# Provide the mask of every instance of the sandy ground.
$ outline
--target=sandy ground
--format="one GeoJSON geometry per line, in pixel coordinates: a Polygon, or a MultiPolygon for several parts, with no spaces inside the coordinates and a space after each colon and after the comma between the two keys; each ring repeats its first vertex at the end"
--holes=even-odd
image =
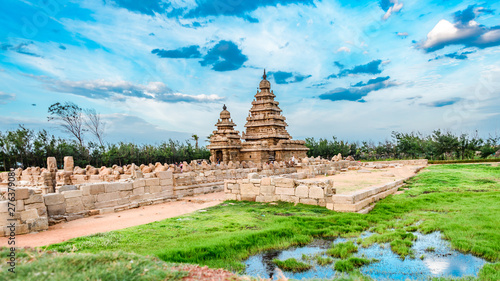
{"type": "Polygon", "coordinates": [[[386,183],[394,181],[415,175],[415,173],[409,168],[417,166],[404,166],[400,168],[393,168],[375,169],[363,168],[360,170],[369,170],[371,173],[363,173],[358,170],[352,170],[331,176],[326,177],[324,176],[319,176],[313,179],[308,179],[308,181],[321,180],[329,179],[333,181],[333,185],[337,194],[348,194],[368,187],[386,183]]]}
{"type": "MultiPolygon", "coordinates": [[[[220,204],[224,199],[224,192],[218,192],[191,197],[185,197],[182,201],[178,201],[141,207],[120,212],[93,216],[51,226],[47,231],[16,236],[16,247],[31,247],[42,246],[62,242],[73,238],[135,226],[182,215],[202,209],[220,204]]],[[[7,238],[0,236],[0,246],[7,246],[7,238]]]]}

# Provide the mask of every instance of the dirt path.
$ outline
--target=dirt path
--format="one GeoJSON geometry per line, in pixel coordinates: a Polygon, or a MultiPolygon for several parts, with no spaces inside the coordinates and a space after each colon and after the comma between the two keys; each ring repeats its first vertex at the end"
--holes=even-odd
{"type": "MultiPolygon", "coordinates": [[[[34,247],[47,245],[62,242],[73,238],[130,227],[144,224],[190,213],[202,209],[220,204],[224,199],[224,192],[218,192],[191,197],[185,197],[182,201],[178,201],[160,204],[141,207],[120,212],[93,216],[55,225],[49,227],[49,230],[41,232],[16,236],[16,247],[34,247]]],[[[7,238],[0,236],[0,246],[7,246],[7,238]]]]}

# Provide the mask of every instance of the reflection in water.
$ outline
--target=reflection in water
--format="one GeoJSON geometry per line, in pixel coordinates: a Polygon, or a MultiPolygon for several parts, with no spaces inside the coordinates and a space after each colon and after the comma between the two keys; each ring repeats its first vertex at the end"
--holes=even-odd
{"type": "Polygon", "coordinates": [[[450,263],[446,260],[445,259],[439,260],[438,259],[432,260],[428,259],[430,260],[425,260],[424,263],[429,269],[432,274],[435,275],[439,275],[444,273],[446,269],[450,267],[450,263]]]}
{"type": "MultiPolygon", "coordinates": [[[[354,255],[359,257],[363,256],[369,259],[374,258],[380,261],[360,267],[361,272],[376,280],[424,280],[430,277],[452,277],[475,276],[485,263],[483,259],[470,255],[451,250],[447,241],[441,239],[439,231],[425,235],[416,232],[417,239],[412,247],[416,258],[412,259],[408,257],[402,259],[391,251],[388,244],[382,245],[375,244],[368,248],[358,247],[358,252],[354,255]],[[430,247],[434,248],[433,251],[425,251],[430,247]],[[424,260],[419,259],[423,254],[424,260]]],[[[258,277],[272,278],[275,266],[271,261],[275,258],[283,260],[293,257],[301,261],[302,253],[310,257],[316,255],[327,256],[323,253],[330,247],[331,241],[319,240],[305,247],[282,250],[274,250],[250,257],[245,263],[247,267],[245,274],[258,277]]],[[[320,266],[311,261],[307,261],[315,266],[311,270],[299,273],[284,272],[286,277],[295,279],[312,278],[332,278],[339,274],[333,269],[333,265],[320,266]]],[[[343,242],[346,240],[338,238],[334,243],[343,242]]]]}

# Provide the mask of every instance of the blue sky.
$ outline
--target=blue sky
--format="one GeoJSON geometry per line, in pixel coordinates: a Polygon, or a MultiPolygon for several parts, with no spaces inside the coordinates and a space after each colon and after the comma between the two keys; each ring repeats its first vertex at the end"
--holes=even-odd
{"type": "Polygon", "coordinates": [[[0,3],[0,131],[15,129],[19,123],[34,129],[46,129],[57,135],[61,135],[56,126],[46,121],[48,107],[55,102],[71,101],[84,108],[95,108],[106,121],[107,141],[159,142],[168,138],[185,139],[196,133],[203,139],[213,131],[223,104],[227,105],[240,131],[244,131],[244,124],[264,68],[289,125],[288,130],[294,138],[337,136],[342,139],[382,141],[390,137],[391,131],[429,133],[436,129],[445,129],[458,133],[471,133],[478,130],[481,137],[500,133],[500,1],[390,0],[375,1],[261,0],[185,0],[167,1],[97,0],[83,1],[51,0],[45,1],[5,0],[0,3]]]}

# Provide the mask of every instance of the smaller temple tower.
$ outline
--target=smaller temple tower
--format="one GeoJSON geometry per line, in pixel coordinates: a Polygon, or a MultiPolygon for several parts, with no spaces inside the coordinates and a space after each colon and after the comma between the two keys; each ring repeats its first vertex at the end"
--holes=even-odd
{"type": "Polygon", "coordinates": [[[216,124],[217,130],[212,132],[213,133],[210,139],[210,145],[207,146],[211,153],[210,161],[217,163],[221,161],[227,162],[230,161],[239,161],[239,152],[241,148],[241,141],[239,131],[233,130],[236,125],[230,117],[230,112],[226,110],[228,109],[224,103],[223,109],[220,114],[220,118],[216,124]]]}

